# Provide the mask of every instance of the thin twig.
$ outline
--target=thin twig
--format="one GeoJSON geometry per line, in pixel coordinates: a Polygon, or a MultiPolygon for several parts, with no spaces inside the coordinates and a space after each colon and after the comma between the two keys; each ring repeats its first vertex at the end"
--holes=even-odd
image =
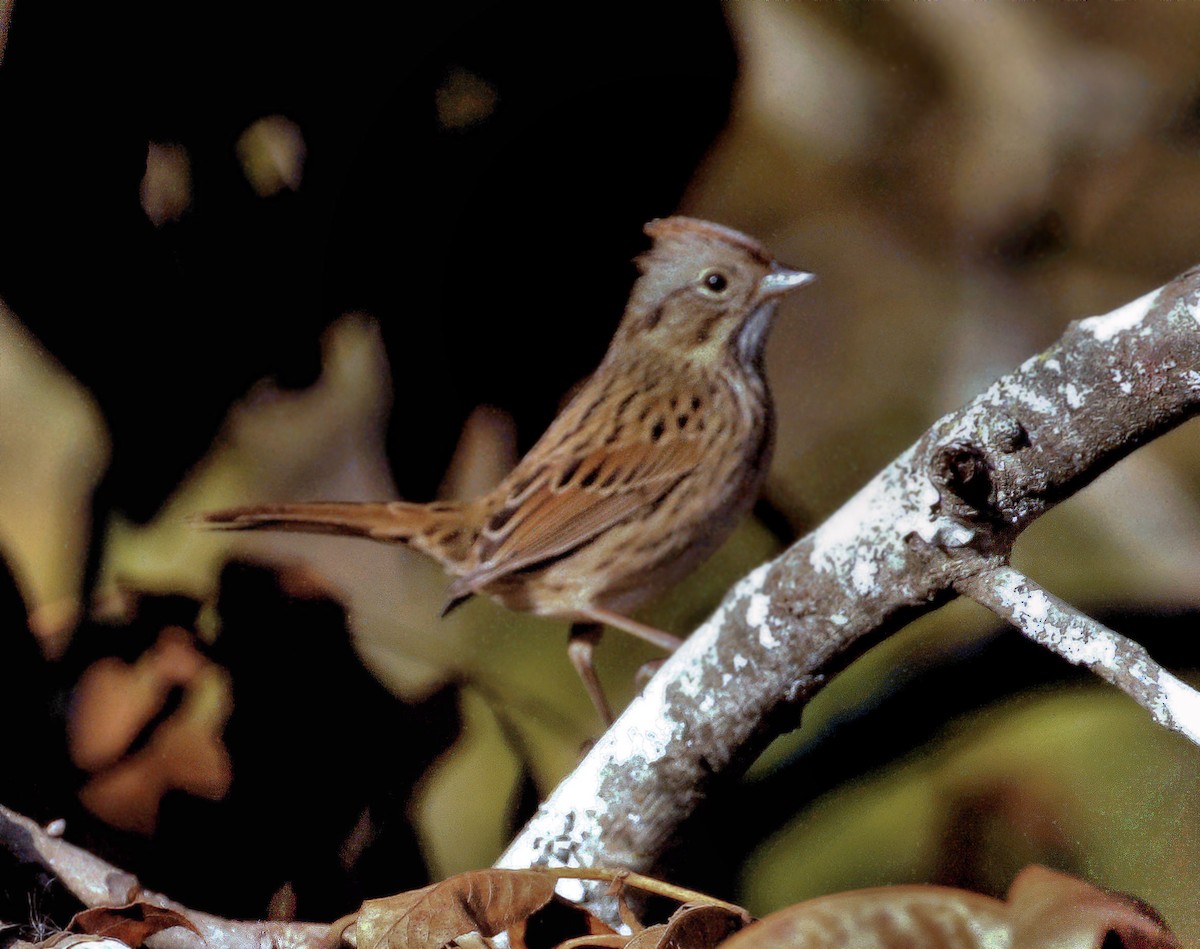
{"type": "Polygon", "coordinates": [[[1004,566],[961,580],[956,586],[959,592],[975,600],[1011,623],[1029,638],[1074,664],[1086,666],[1089,670],[1124,691],[1149,712],[1158,724],[1181,733],[1200,746],[1200,693],[1163,668],[1150,657],[1144,647],[1080,612],[1010,566],[1004,566]]]}
{"type": "Polygon", "coordinates": [[[747,915],[744,908],[721,900],[704,893],[679,886],[641,874],[627,870],[598,867],[588,867],[576,868],[556,867],[552,868],[541,868],[543,872],[560,879],[573,879],[615,882],[674,900],[680,903],[695,903],[719,907],[741,915],[747,915]]]}
{"type": "Polygon", "coordinates": [[[141,887],[136,878],[85,850],[49,834],[35,822],[0,805],[0,845],[20,858],[40,865],[55,876],[84,906],[119,906],[136,900],[175,910],[192,922],[201,936],[177,926],[151,936],[151,945],[158,949],[316,949],[330,929],[328,925],[272,921],[231,921],[189,908],[141,887]]]}

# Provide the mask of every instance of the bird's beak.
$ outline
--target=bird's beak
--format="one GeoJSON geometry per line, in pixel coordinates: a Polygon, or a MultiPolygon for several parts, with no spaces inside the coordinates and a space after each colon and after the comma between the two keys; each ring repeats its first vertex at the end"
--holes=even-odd
{"type": "Polygon", "coordinates": [[[816,279],[815,274],[791,269],[775,263],[772,267],[772,272],[763,277],[759,285],[761,297],[767,299],[773,298],[785,294],[808,284],[816,279]]]}

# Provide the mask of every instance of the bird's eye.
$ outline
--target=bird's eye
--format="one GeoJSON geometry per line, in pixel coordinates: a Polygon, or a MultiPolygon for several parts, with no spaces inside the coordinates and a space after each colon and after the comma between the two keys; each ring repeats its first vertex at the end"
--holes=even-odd
{"type": "Polygon", "coordinates": [[[728,288],[728,280],[722,273],[715,271],[708,271],[702,277],[702,285],[705,289],[714,294],[721,294],[728,288]]]}

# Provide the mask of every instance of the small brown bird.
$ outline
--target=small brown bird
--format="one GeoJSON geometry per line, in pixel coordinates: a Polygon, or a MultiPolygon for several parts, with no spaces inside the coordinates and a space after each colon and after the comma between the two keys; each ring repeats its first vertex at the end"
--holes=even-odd
{"type": "Polygon", "coordinates": [[[614,626],[672,651],[679,639],[628,617],[628,613],[668,585],[680,579],[713,552],[755,500],[767,472],[773,441],[773,408],[763,371],[764,347],[779,297],[812,281],[813,275],[781,266],[753,239],[718,224],[677,216],[650,222],[644,229],[654,243],[637,261],[640,273],[612,343],[600,365],[532,449],[494,490],[462,503],[287,503],[236,508],[202,515],[203,524],[230,529],[266,529],[345,534],[408,545],[432,557],[454,576],[447,611],[476,593],[486,594],[507,607],[573,622],[571,657],[603,717],[612,718],[591,666],[591,652],[602,624],[614,626]]]}

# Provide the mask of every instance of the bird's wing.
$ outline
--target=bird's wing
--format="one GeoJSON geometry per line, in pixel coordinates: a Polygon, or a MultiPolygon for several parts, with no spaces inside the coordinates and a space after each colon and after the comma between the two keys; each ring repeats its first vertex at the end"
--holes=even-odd
{"type": "Polygon", "coordinates": [[[452,597],[464,596],[507,574],[561,556],[583,546],[614,525],[662,501],[702,461],[700,440],[678,436],[658,442],[642,440],[598,448],[586,454],[566,453],[549,457],[531,471],[517,471],[504,483],[510,486],[508,500],[491,513],[475,545],[476,566],[457,579],[450,592],[452,597]]]}

